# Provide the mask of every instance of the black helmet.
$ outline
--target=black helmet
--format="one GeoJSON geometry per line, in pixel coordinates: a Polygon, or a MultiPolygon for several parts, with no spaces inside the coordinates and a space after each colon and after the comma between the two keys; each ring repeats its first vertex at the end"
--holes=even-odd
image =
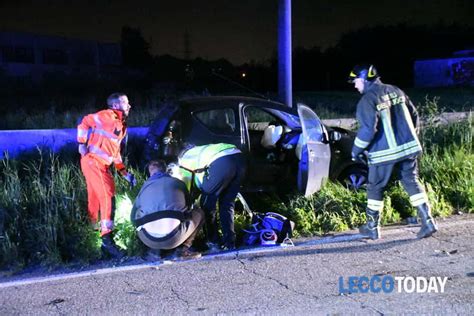
{"type": "Polygon", "coordinates": [[[348,78],[348,82],[351,83],[357,78],[361,78],[368,81],[372,81],[380,77],[377,70],[374,65],[370,64],[359,64],[361,65],[356,65],[350,73],[348,78]]]}

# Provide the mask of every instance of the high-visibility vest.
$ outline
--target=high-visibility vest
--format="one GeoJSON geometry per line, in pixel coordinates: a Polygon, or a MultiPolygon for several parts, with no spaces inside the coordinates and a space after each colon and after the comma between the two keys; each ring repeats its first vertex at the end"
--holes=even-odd
{"type": "Polygon", "coordinates": [[[123,113],[120,111],[116,111],[111,109],[107,109],[85,116],[81,122],[77,127],[77,141],[81,144],[86,144],[90,155],[99,161],[108,166],[114,163],[118,171],[126,175],[126,169],[122,161],[120,150],[121,143],[127,132],[127,127],[122,117],[123,113]]]}
{"type": "MultiPolygon", "coordinates": [[[[221,157],[242,152],[233,144],[219,143],[217,144],[212,144],[194,147],[186,151],[179,159],[179,165],[191,170],[201,169],[209,166],[212,162],[221,157]]],[[[186,184],[189,190],[190,188],[192,173],[180,167],[180,171],[182,179],[186,184]]],[[[195,185],[200,189],[204,178],[205,172],[195,173],[195,185]]]]}

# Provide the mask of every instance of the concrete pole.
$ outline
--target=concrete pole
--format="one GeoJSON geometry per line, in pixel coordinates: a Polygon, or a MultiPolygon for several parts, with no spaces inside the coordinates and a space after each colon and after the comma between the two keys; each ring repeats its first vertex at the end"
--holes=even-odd
{"type": "Polygon", "coordinates": [[[292,107],[292,50],[291,27],[291,0],[279,0],[278,19],[278,88],[279,100],[290,108],[292,107]]]}

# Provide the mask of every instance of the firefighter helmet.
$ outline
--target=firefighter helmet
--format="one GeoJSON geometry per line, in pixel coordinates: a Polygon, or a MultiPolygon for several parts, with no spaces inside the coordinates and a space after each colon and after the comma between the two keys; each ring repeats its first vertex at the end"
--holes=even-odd
{"type": "Polygon", "coordinates": [[[380,77],[377,70],[374,65],[370,64],[359,64],[361,65],[356,65],[350,73],[348,78],[348,82],[352,84],[355,79],[360,78],[368,81],[372,81],[380,77]]]}

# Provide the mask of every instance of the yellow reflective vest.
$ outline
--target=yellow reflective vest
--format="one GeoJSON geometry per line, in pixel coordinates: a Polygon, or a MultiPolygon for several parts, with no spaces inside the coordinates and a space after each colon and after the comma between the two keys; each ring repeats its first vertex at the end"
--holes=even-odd
{"type": "MultiPolygon", "coordinates": [[[[217,144],[212,144],[194,147],[186,151],[179,159],[179,165],[187,169],[192,170],[202,169],[208,167],[212,162],[221,157],[234,154],[241,152],[234,144],[219,143],[217,144]]],[[[180,171],[182,179],[186,184],[189,190],[191,182],[192,173],[180,167],[180,171]]],[[[200,172],[195,174],[195,185],[200,190],[204,177],[208,172],[200,172]]]]}

